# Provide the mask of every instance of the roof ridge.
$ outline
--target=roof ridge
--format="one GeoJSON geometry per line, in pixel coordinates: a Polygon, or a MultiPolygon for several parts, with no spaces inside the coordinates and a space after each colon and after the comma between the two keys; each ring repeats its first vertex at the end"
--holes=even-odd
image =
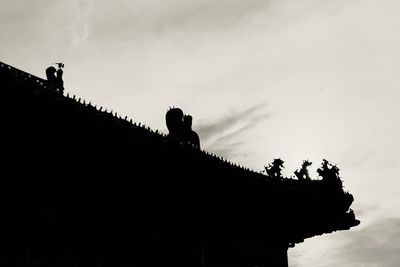
{"type": "MultiPolygon", "coordinates": [[[[150,134],[157,135],[167,140],[168,140],[168,135],[161,132],[158,129],[154,130],[145,124],[140,122],[137,122],[133,120],[126,115],[122,116],[116,112],[112,108],[110,112],[106,108],[102,106],[92,105],[92,101],[88,101],[80,97],[78,98],[74,93],[71,98],[70,93],[59,92],[54,88],[47,86],[47,80],[41,78],[22,70],[0,61],[0,69],[7,69],[14,72],[15,77],[21,77],[25,80],[33,80],[39,88],[46,89],[41,92],[49,92],[49,90],[56,96],[60,97],[60,96],[64,99],[75,101],[75,103],[79,104],[83,107],[93,107],[98,113],[106,115],[107,114],[111,114],[113,118],[117,121],[122,121],[130,123],[130,126],[145,130],[150,134]]],[[[179,141],[178,145],[183,146],[189,146],[201,152],[206,156],[212,157],[215,160],[234,168],[240,168],[241,170],[266,177],[261,171],[256,171],[243,166],[238,163],[230,161],[222,156],[219,156],[211,152],[206,151],[205,149],[201,149],[197,148],[193,145],[180,142],[179,141]]]]}

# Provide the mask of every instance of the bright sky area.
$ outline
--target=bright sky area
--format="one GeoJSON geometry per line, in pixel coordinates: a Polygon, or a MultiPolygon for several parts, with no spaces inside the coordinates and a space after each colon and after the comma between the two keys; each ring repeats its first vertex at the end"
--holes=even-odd
{"type": "Polygon", "coordinates": [[[289,250],[289,266],[400,267],[400,176],[400,107],[399,103],[400,69],[400,1],[388,0],[335,0],[331,1],[309,0],[82,0],[71,1],[50,0],[0,0],[0,60],[37,76],[45,78],[45,68],[56,62],[65,62],[64,80],[67,92],[117,112],[166,133],[164,115],[170,106],[177,106],[193,116],[193,128],[199,133],[203,148],[253,169],[260,170],[274,159],[280,157],[285,161],[285,174],[290,177],[305,158],[313,161],[312,176],[317,180],[316,170],[324,158],[338,165],[346,188],[356,197],[353,206],[361,225],[351,230],[313,238],[289,250]]]}

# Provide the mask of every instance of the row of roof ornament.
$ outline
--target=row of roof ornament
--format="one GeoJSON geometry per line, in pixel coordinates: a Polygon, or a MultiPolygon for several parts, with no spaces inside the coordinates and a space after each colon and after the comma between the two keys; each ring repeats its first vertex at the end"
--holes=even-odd
{"type": "MultiPolygon", "coordinates": [[[[157,130],[155,131],[146,125],[139,122],[135,122],[130,118],[128,121],[128,116],[123,117],[116,112],[110,111],[110,112],[105,108],[104,110],[102,106],[97,107],[97,105],[92,105],[91,101],[87,102],[85,99],[77,98],[75,94],[71,97],[69,93],[59,92],[55,87],[46,86],[47,81],[21,70],[4,63],[0,61],[0,68],[9,70],[7,71],[12,71],[15,77],[20,77],[26,80],[30,80],[34,82],[42,88],[48,92],[49,90],[57,96],[63,96],[68,99],[76,101],[76,103],[80,104],[84,106],[90,106],[96,109],[97,112],[101,112],[111,114],[115,119],[120,120],[131,123],[132,126],[141,128],[147,131],[151,134],[155,134],[167,139],[167,135],[157,130]]],[[[206,156],[214,158],[219,161],[232,167],[239,168],[245,171],[255,174],[264,176],[261,171],[252,170],[237,163],[232,162],[222,157],[215,154],[209,152],[203,149],[197,148],[191,144],[180,142],[179,145],[182,146],[190,146],[194,149],[198,150],[205,154],[206,156]]]]}
{"type": "MultiPolygon", "coordinates": [[[[97,112],[103,112],[112,115],[116,119],[131,123],[133,127],[138,127],[148,131],[151,134],[155,134],[167,139],[167,135],[157,130],[155,131],[144,124],[135,122],[131,119],[128,120],[128,116],[123,117],[112,110],[110,112],[105,108],[91,105],[91,101],[87,102],[83,99],[79,98],[77,99],[75,94],[71,98],[69,93],[64,94],[64,92],[58,92],[56,88],[46,86],[47,81],[23,71],[4,63],[0,62],[0,68],[4,69],[5,68],[14,72],[14,76],[23,78],[25,80],[31,80],[48,92],[48,90],[58,95],[64,96],[68,99],[71,99],[84,106],[90,106],[96,109],[97,112]]],[[[239,168],[245,171],[271,178],[285,178],[280,173],[283,166],[283,161],[280,159],[276,159],[269,166],[265,166],[265,170],[259,171],[252,170],[239,164],[230,161],[222,157],[202,149],[197,148],[191,144],[180,142],[179,145],[184,146],[190,146],[194,149],[198,149],[207,156],[218,160],[233,167],[239,168]]],[[[308,161],[304,161],[301,169],[294,172],[299,180],[309,180],[311,179],[308,174],[307,168],[312,163],[308,161]]],[[[338,172],[338,168],[334,165],[329,164],[325,159],[322,164],[330,165],[333,170],[338,172]]]]}
{"type": "MultiPolygon", "coordinates": [[[[330,161],[323,159],[321,167],[317,169],[317,174],[321,177],[323,181],[327,181],[328,182],[342,185],[342,181],[339,174],[339,168],[335,165],[328,162],[330,161]]],[[[283,165],[284,161],[278,158],[268,165],[263,167],[266,169],[261,172],[265,173],[269,178],[278,179],[289,179],[284,177],[281,172],[284,167],[283,165]]],[[[290,179],[297,177],[297,180],[302,181],[310,181],[314,180],[309,176],[308,167],[312,165],[312,162],[308,160],[304,160],[300,169],[294,171],[295,177],[291,175],[290,179]]]]}
{"type": "Polygon", "coordinates": [[[15,77],[20,77],[24,79],[24,80],[28,80],[32,81],[38,85],[42,86],[42,87],[47,89],[46,82],[45,80],[40,78],[21,70],[11,66],[2,62],[0,62],[0,69],[7,69],[8,71],[12,71],[15,77]]]}
{"type": "MultiPolygon", "coordinates": [[[[71,99],[84,106],[90,106],[96,109],[96,111],[110,114],[116,119],[125,121],[131,123],[134,127],[138,127],[147,130],[150,134],[154,134],[162,136],[163,138],[167,138],[167,135],[157,130],[155,131],[146,125],[139,122],[135,122],[131,119],[128,120],[127,116],[123,117],[116,112],[110,111],[110,112],[102,107],[102,106],[98,108],[97,105],[93,106],[90,101],[86,103],[86,100],[80,98],[76,98],[76,94],[70,97],[69,93],[58,92],[54,87],[50,87],[46,86],[47,81],[23,71],[13,67],[7,64],[0,62],[0,68],[5,68],[9,70],[14,72],[15,77],[21,77],[27,80],[32,80],[44,89],[48,91],[49,90],[58,95],[62,95],[68,99],[71,99]]],[[[236,167],[246,171],[266,176],[270,178],[285,178],[279,173],[282,167],[283,161],[280,159],[275,159],[273,163],[268,166],[265,166],[265,170],[259,171],[255,171],[236,163],[234,163],[226,159],[215,154],[209,152],[203,149],[199,149],[202,152],[207,156],[212,157],[220,161],[233,167],[236,167]],[[272,171],[268,169],[272,167],[272,171]]],[[[295,171],[295,174],[299,180],[310,180],[308,173],[306,168],[312,164],[308,161],[304,161],[302,167],[299,171],[295,171]]],[[[189,145],[193,147],[193,149],[198,149],[194,145],[189,144],[181,142],[179,143],[181,146],[185,146],[189,145]]],[[[331,165],[332,168],[337,168],[335,165],[331,165]]]]}

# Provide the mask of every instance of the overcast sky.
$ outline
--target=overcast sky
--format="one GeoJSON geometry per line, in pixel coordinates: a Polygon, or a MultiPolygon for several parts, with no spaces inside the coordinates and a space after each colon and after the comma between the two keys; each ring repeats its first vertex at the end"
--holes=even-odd
{"type": "Polygon", "coordinates": [[[354,209],[362,224],[352,230],[313,238],[289,250],[289,263],[295,267],[368,266],[400,266],[400,120],[400,15],[400,1],[396,0],[278,0],[75,0],[0,0],[0,60],[38,76],[45,78],[44,69],[56,61],[65,63],[64,79],[66,91],[130,117],[151,127],[166,132],[164,117],[169,106],[177,106],[193,116],[193,127],[199,133],[203,148],[253,169],[260,170],[278,156],[285,161],[285,174],[289,176],[306,159],[313,161],[313,174],[324,158],[338,164],[346,187],[355,197],[354,209]]]}

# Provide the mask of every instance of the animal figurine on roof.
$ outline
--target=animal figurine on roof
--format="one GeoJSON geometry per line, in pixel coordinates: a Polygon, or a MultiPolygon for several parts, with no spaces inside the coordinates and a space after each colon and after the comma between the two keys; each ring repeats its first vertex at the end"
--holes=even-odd
{"type": "Polygon", "coordinates": [[[299,180],[304,180],[304,179],[308,180],[312,180],[311,179],[307,168],[312,165],[312,162],[308,161],[309,160],[304,160],[302,164],[302,166],[300,170],[296,170],[294,173],[299,180]]]}
{"type": "Polygon", "coordinates": [[[330,164],[327,160],[323,159],[322,165],[320,169],[319,167],[317,170],[317,172],[322,178],[322,180],[331,183],[340,183],[341,185],[341,180],[339,174],[339,168],[335,165],[330,164]]]}
{"type": "Polygon", "coordinates": [[[176,141],[183,143],[190,144],[197,148],[200,148],[200,140],[198,134],[192,130],[192,116],[188,115],[184,115],[183,111],[178,108],[172,108],[167,111],[166,116],[166,121],[167,127],[169,132],[168,137],[176,141]]]}
{"type": "Polygon", "coordinates": [[[183,117],[184,115],[182,110],[178,108],[172,108],[167,111],[165,119],[166,119],[166,123],[169,133],[169,137],[173,139],[181,141],[182,140],[183,132],[183,117]]]}
{"type": "Polygon", "coordinates": [[[198,148],[200,148],[200,140],[198,134],[194,131],[192,129],[192,116],[188,115],[185,115],[183,118],[183,128],[184,126],[183,133],[183,137],[186,142],[193,145],[198,148]]]}
{"type": "Polygon", "coordinates": [[[268,176],[274,178],[283,178],[281,172],[283,168],[283,165],[284,161],[279,158],[278,159],[274,159],[274,161],[270,164],[267,166],[265,166],[265,169],[268,176]]]}
{"type": "Polygon", "coordinates": [[[46,76],[48,83],[49,86],[57,90],[58,92],[63,93],[64,89],[64,83],[62,78],[63,74],[63,70],[61,69],[65,66],[64,65],[63,63],[55,63],[58,65],[58,69],[54,68],[56,67],[51,66],[46,69],[46,76]]]}

